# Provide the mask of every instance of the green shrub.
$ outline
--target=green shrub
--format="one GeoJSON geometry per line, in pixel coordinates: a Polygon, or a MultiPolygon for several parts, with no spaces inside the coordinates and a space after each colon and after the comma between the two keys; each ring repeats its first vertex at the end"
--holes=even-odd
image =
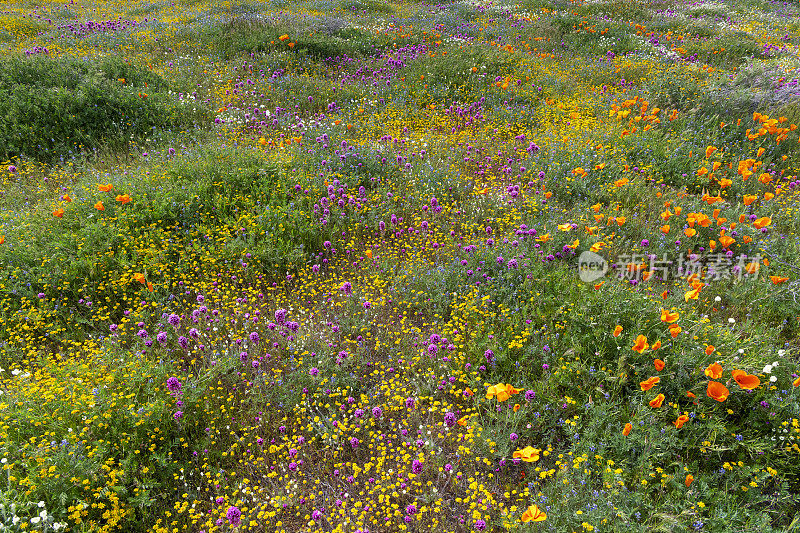
{"type": "Polygon", "coordinates": [[[94,62],[71,60],[55,60],[44,57],[14,58],[0,60],[0,159],[23,155],[44,161],[52,162],[105,146],[124,146],[129,140],[148,136],[156,128],[187,128],[197,119],[171,95],[166,94],[167,83],[159,76],[115,58],[108,58],[94,62]]]}

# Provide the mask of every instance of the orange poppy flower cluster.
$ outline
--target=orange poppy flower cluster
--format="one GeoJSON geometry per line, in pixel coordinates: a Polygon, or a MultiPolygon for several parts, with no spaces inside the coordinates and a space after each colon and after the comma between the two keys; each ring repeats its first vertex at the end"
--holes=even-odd
{"type": "Polygon", "coordinates": [[[490,399],[496,396],[499,402],[503,402],[509,399],[511,395],[517,394],[521,392],[521,389],[515,389],[512,385],[508,384],[499,383],[496,385],[490,386],[487,390],[486,398],[490,399]]]}
{"type": "MultiPolygon", "coordinates": [[[[729,390],[722,384],[712,380],[721,379],[723,372],[723,367],[717,362],[708,365],[704,372],[706,376],[710,378],[707,390],[707,395],[712,398],[720,402],[725,401],[729,395],[729,390]]],[[[752,390],[756,388],[760,385],[760,380],[757,376],[749,374],[743,370],[735,369],[732,372],[732,376],[741,389],[748,390],[752,390]]],[[[707,348],[706,354],[710,353],[707,348]]]]}

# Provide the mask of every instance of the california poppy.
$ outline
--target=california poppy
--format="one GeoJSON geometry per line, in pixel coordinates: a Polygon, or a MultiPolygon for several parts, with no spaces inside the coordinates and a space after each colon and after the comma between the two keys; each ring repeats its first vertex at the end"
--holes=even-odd
{"type": "Polygon", "coordinates": [[[676,338],[680,333],[683,329],[681,327],[675,324],[673,324],[669,327],[669,331],[672,338],[676,338]]]}
{"type": "Polygon", "coordinates": [[[104,185],[102,184],[98,184],[98,189],[102,192],[108,192],[112,190],[113,189],[113,185],[109,183],[109,184],[104,185]]]}
{"type": "Polygon", "coordinates": [[[624,436],[628,436],[630,433],[633,427],[631,423],[627,423],[624,427],[623,431],[622,432],[624,436]]]}
{"type": "Polygon", "coordinates": [[[677,420],[673,423],[676,427],[677,429],[681,429],[684,424],[690,419],[687,415],[684,414],[679,416],[677,420]]]}
{"type": "Polygon", "coordinates": [[[104,211],[105,209],[104,205],[103,205],[102,201],[98,201],[94,206],[98,211],[104,211]]]}
{"type": "Polygon", "coordinates": [[[623,329],[624,328],[620,325],[617,325],[614,330],[613,332],[613,336],[616,337],[618,337],[621,333],[623,329]]]}
{"type": "Polygon", "coordinates": [[[647,379],[647,380],[640,382],[640,386],[642,391],[647,391],[660,382],[660,377],[655,376],[647,379]]]}
{"type": "Polygon", "coordinates": [[[515,404],[513,408],[513,411],[516,412],[521,408],[520,404],[515,404]]]}
{"type": "Polygon", "coordinates": [[[129,203],[131,201],[131,197],[127,194],[123,194],[125,195],[117,195],[116,197],[116,201],[121,202],[119,203],[125,204],[129,203]]]}
{"type": "Polygon", "coordinates": [[[687,474],[686,478],[685,479],[685,484],[687,488],[690,487],[690,486],[694,480],[694,478],[692,474],[687,474]]]}
{"type": "Polygon", "coordinates": [[[734,370],[732,373],[735,381],[739,384],[740,388],[747,390],[752,390],[756,388],[760,385],[760,380],[757,376],[749,374],[741,370],[734,370]]]}
{"type": "Polygon", "coordinates": [[[752,225],[757,229],[761,229],[771,224],[771,218],[769,217],[761,217],[754,221],[752,225]]]}
{"type": "Polygon", "coordinates": [[[64,209],[62,208],[56,208],[52,213],[53,216],[57,218],[62,218],[64,214],[64,209]]]}
{"type": "Polygon", "coordinates": [[[769,277],[772,283],[776,285],[788,281],[788,277],[775,276],[771,276],[769,277]]]}
{"type": "Polygon", "coordinates": [[[719,363],[716,362],[708,365],[704,372],[706,376],[712,379],[719,379],[722,375],[723,369],[719,363]]]}
{"type": "Polygon", "coordinates": [[[499,402],[505,401],[509,399],[511,395],[520,393],[522,389],[517,389],[510,385],[500,383],[489,387],[487,391],[486,398],[489,399],[496,395],[499,402]]]}
{"type": "Polygon", "coordinates": [[[517,450],[513,452],[512,458],[516,459],[520,459],[526,462],[535,462],[539,460],[540,456],[540,450],[534,448],[530,446],[528,446],[521,450],[517,450]]]}
{"type": "Polygon", "coordinates": [[[655,408],[660,408],[662,405],[665,398],[664,394],[659,394],[659,395],[652,399],[649,403],[650,407],[655,408]]]}
{"type": "Polygon", "coordinates": [[[145,284],[145,278],[144,274],[140,273],[135,273],[133,276],[133,281],[137,281],[143,284],[145,284]]]}
{"type": "Polygon", "coordinates": [[[666,309],[661,309],[661,321],[667,323],[673,323],[677,321],[679,317],[679,313],[677,312],[672,313],[666,309]]]}
{"type": "Polygon", "coordinates": [[[647,339],[644,335],[638,335],[632,348],[635,351],[640,354],[649,347],[647,339]]]}
{"type": "Polygon", "coordinates": [[[707,391],[707,396],[719,402],[725,401],[729,395],[730,391],[722,384],[718,382],[714,381],[709,381],[707,391]]]}
{"type": "MultiPolygon", "coordinates": [[[[654,361],[654,365],[657,371],[661,371],[663,370],[665,366],[665,362],[663,360],[659,359],[655,359],[654,361]]],[[[654,349],[656,349],[654,343],[653,348],[654,349]]],[[[661,341],[656,341],[659,342],[661,341]]]]}
{"type": "Polygon", "coordinates": [[[0,244],[4,244],[5,240],[5,236],[4,235],[0,235],[0,244]]]}
{"type": "Polygon", "coordinates": [[[705,352],[706,355],[710,355],[715,351],[715,347],[712,345],[710,345],[706,347],[705,352]]]}
{"type": "Polygon", "coordinates": [[[532,505],[522,514],[521,521],[525,523],[532,521],[537,522],[546,520],[547,516],[546,513],[542,512],[536,505],[532,505]]]}

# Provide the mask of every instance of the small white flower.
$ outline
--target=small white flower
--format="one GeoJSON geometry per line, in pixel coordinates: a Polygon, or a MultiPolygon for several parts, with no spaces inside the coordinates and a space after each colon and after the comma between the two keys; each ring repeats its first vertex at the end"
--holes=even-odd
{"type": "Polygon", "coordinates": [[[16,376],[20,374],[21,372],[20,370],[16,369],[15,369],[11,372],[13,376],[16,376]]]}
{"type": "Polygon", "coordinates": [[[773,383],[777,381],[777,376],[771,376],[769,381],[773,383]]]}
{"type": "Polygon", "coordinates": [[[766,364],[768,365],[765,365],[763,369],[762,368],[763,373],[768,374],[770,374],[772,371],[772,365],[766,364]]]}
{"type": "Polygon", "coordinates": [[[744,354],[744,349],[741,349],[741,347],[738,351],[739,354],[744,354]]]}
{"type": "Polygon", "coordinates": [[[31,524],[38,524],[40,521],[41,520],[40,517],[37,516],[30,519],[31,524]]]}
{"type": "Polygon", "coordinates": [[[720,296],[716,296],[714,300],[715,302],[719,302],[721,301],[721,297],[720,296]]]}
{"type": "Polygon", "coordinates": [[[733,324],[737,321],[732,317],[728,319],[728,322],[731,324],[733,324]]]}
{"type": "MultiPolygon", "coordinates": [[[[779,349],[777,353],[778,356],[783,357],[785,355],[786,351],[782,349],[779,349]]],[[[0,369],[1,372],[3,370],[1,369],[0,369]]]]}
{"type": "Polygon", "coordinates": [[[45,502],[43,501],[39,501],[38,503],[38,507],[40,508],[44,508],[45,506],[45,502]]]}

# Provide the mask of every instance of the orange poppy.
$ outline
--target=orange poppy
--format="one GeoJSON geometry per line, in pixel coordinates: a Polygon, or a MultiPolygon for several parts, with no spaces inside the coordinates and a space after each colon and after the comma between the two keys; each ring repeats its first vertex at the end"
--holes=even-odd
{"type": "Polygon", "coordinates": [[[684,414],[685,415],[680,415],[677,420],[673,423],[676,427],[677,429],[681,429],[684,424],[689,420],[688,416],[684,414]]]}
{"type": "Polygon", "coordinates": [[[719,239],[720,245],[721,243],[724,248],[727,248],[736,241],[731,237],[726,235],[722,235],[719,239]]]}
{"type": "Polygon", "coordinates": [[[135,273],[133,276],[133,281],[137,281],[143,284],[145,284],[145,278],[144,274],[140,273],[135,273]]]}
{"type": "Polygon", "coordinates": [[[685,479],[685,484],[687,488],[690,487],[690,486],[694,480],[694,478],[692,474],[687,474],[686,478],[685,479]]]}
{"type": "Polygon", "coordinates": [[[651,389],[654,386],[660,382],[660,377],[656,376],[653,376],[644,381],[640,382],[640,386],[642,391],[646,391],[651,389]]]}
{"type": "Polygon", "coordinates": [[[726,400],[730,393],[730,391],[721,383],[714,381],[709,381],[707,389],[707,396],[719,402],[722,402],[726,400]]]}
{"type": "Polygon", "coordinates": [[[683,329],[681,327],[675,324],[674,324],[669,327],[669,331],[672,338],[676,338],[680,333],[683,329]]]}
{"type": "Polygon", "coordinates": [[[468,414],[457,421],[458,424],[462,426],[466,426],[469,417],[468,414]]]}
{"type": "Polygon", "coordinates": [[[624,427],[624,428],[622,432],[624,436],[628,436],[632,430],[632,426],[633,427],[631,423],[627,423],[624,427]]]}
{"type": "Polygon", "coordinates": [[[771,218],[769,217],[761,217],[754,221],[752,225],[757,229],[761,229],[771,224],[771,218]]]}
{"type": "MultiPolygon", "coordinates": [[[[662,371],[665,367],[665,363],[663,360],[659,359],[655,359],[654,361],[654,365],[657,371],[662,371]]],[[[655,349],[655,344],[653,346],[655,349]]]]}
{"type": "Polygon", "coordinates": [[[649,347],[647,339],[644,335],[638,335],[632,348],[635,351],[640,354],[649,347]]]}
{"type": "Polygon", "coordinates": [[[500,403],[509,399],[511,395],[520,393],[522,389],[517,389],[510,385],[500,383],[489,387],[487,391],[486,398],[489,399],[497,395],[497,399],[500,403]]]}
{"type": "Polygon", "coordinates": [[[372,251],[368,249],[364,252],[366,257],[369,259],[372,259],[372,251]]]}
{"type": "Polygon", "coordinates": [[[119,203],[125,204],[129,203],[131,201],[131,197],[127,194],[123,194],[125,195],[117,195],[116,197],[116,201],[121,202],[119,203]]]}
{"type": "Polygon", "coordinates": [[[515,404],[513,408],[513,411],[516,412],[521,408],[520,404],[515,404]]]}
{"type": "Polygon", "coordinates": [[[662,344],[660,340],[660,339],[656,341],[651,347],[652,350],[655,351],[661,348],[662,344]]]}
{"type": "Polygon", "coordinates": [[[739,384],[740,388],[747,390],[752,390],[756,388],[760,385],[760,380],[757,376],[749,374],[741,370],[734,370],[732,373],[735,381],[739,384]]]}
{"type": "Polygon", "coordinates": [[[757,199],[757,195],[744,195],[743,202],[745,206],[749,206],[751,204],[757,199]]]}
{"type": "Polygon", "coordinates": [[[686,292],[684,296],[685,301],[688,302],[689,299],[698,299],[699,293],[702,286],[701,284],[700,286],[696,287],[691,290],[686,292]]]}
{"type": "Polygon", "coordinates": [[[4,235],[0,235],[0,244],[4,244],[5,240],[5,236],[4,235]]]}
{"type": "Polygon", "coordinates": [[[673,323],[677,321],[679,317],[679,313],[677,312],[672,313],[665,309],[661,309],[661,321],[667,323],[673,323]]]}
{"type": "Polygon", "coordinates": [[[769,277],[772,283],[776,285],[788,281],[788,277],[775,276],[771,276],[769,277]]]}
{"type": "Polygon", "coordinates": [[[98,189],[102,192],[108,192],[112,190],[113,189],[113,185],[109,183],[109,184],[104,185],[102,184],[98,184],[98,189]]]}
{"type": "Polygon", "coordinates": [[[532,521],[537,522],[546,520],[547,516],[546,513],[542,512],[536,505],[532,505],[522,514],[521,521],[525,523],[532,521]]]}
{"type": "Polygon", "coordinates": [[[662,405],[665,398],[664,394],[659,394],[659,395],[652,399],[649,403],[650,407],[655,408],[660,408],[662,405]]]}
{"type": "Polygon", "coordinates": [[[64,214],[64,209],[62,208],[58,208],[52,212],[52,215],[57,218],[62,218],[64,214]]]}
{"type": "Polygon", "coordinates": [[[687,397],[692,398],[696,398],[696,395],[690,391],[687,391],[687,397]]]}
{"type": "Polygon", "coordinates": [[[104,211],[105,209],[104,205],[103,205],[102,201],[98,201],[94,206],[98,211],[104,211]]]}
{"type": "Polygon", "coordinates": [[[723,369],[719,363],[716,362],[708,365],[704,372],[706,376],[712,379],[719,379],[722,375],[723,369]]]}
{"type": "Polygon", "coordinates": [[[712,345],[710,345],[706,347],[705,352],[706,355],[710,355],[715,351],[715,347],[712,345]]]}
{"type": "Polygon", "coordinates": [[[793,386],[796,387],[800,387],[800,376],[793,381],[793,386]]]}
{"type": "Polygon", "coordinates": [[[71,202],[72,200],[70,196],[65,194],[62,198],[63,198],[63,201],[67,202],[71,202]]]}
{"type": "Polygon", "coordinates": [[[623,329],[624,328],[620,325],[617,325],[614,330],[613,332],[613,336],[616,337],[618,337],[621,333],[623,329]]]}

